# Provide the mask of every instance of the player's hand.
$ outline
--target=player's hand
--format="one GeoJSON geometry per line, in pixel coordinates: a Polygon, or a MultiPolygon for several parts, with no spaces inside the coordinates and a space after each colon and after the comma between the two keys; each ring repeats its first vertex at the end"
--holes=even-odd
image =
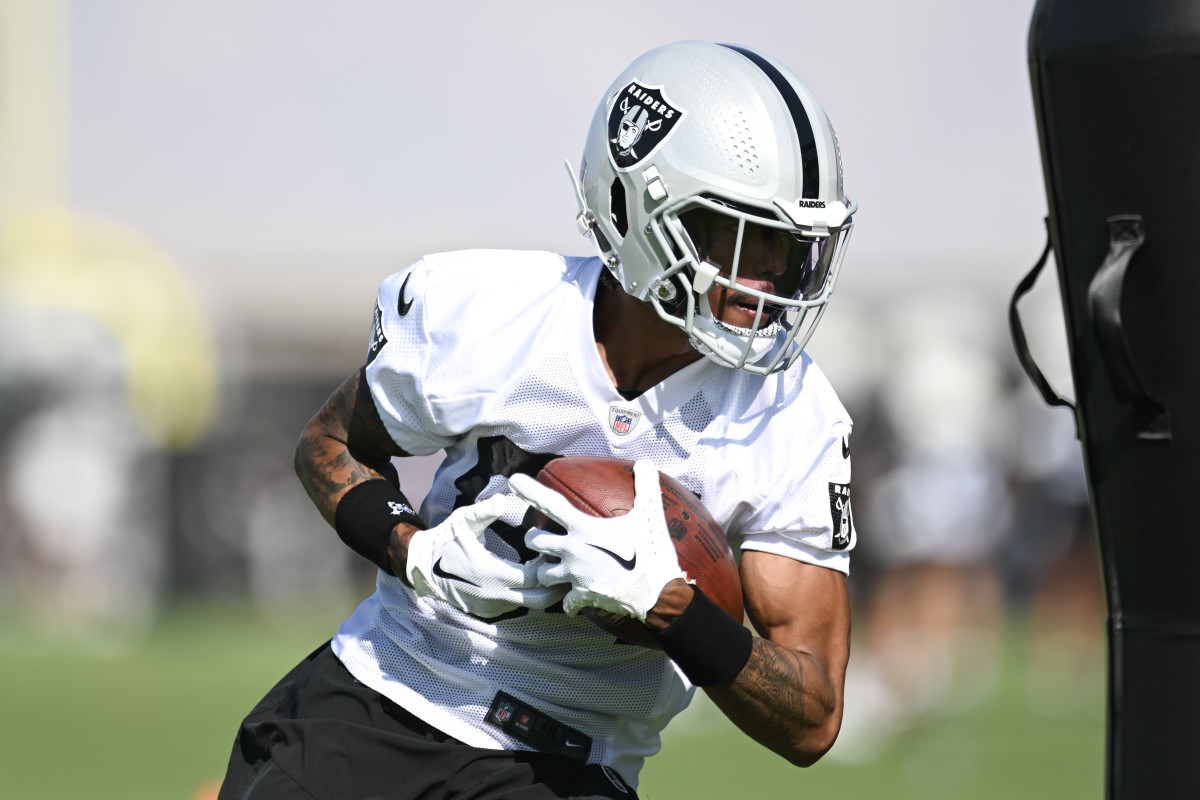
{"type": "Polygon", "coordinates": [[[439,525],[414,534],[408,542],[405,572],[409,582],[419,595],[444,601],[465,612],[484,618],[495,617],[520,607],[545,608],[557,602],[563,595],[563,589],[545,586],[539,582],[537,572],[542,560],[536,559],[524,564],[508,561],[487,550],[484,541],[486,528],[506,512],[507,502],[504,496],[495,495],[484,501],[457,509],[439,525]]]}
{"type": "Polygon", "coordinates": [[[567,530],[565,535],[536,528],[528,530],[525,545],[547,556],[557,557],[557,563],[546,561],[538,568],[538,578],[544,585],[569,584],[570,588],[563,600],[564,611],[572,615],[587,607],[595,607],[644,620],[668,582],[683,575],[665,523],[658,471],[650,461],[640,459],[634,465],[635,503],[627,515],[599,519],[577,509],[563,495],[527,476],[518,474],[509,478],[509,488],[520,498],[567,530]]]}

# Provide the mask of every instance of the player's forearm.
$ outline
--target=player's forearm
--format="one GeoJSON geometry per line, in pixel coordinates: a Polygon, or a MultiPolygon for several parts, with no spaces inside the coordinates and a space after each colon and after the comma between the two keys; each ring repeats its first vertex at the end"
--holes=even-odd
{"type": "MultiPolygon", "coordinates": [[[[396,483],[395,469],[389,464],[371,464],[354,457],[346,441],[319,424],[319,414],[306,428],[298,442],[294,462],[296,473],[307,494],[329,524],[335,526],[337,505],[350,489],[366,481],[384,479],[396,483]]],[[[393,528],[386,546],[387,565],[385,570],[404,579],[408,540],[418,529],[412,525],[400,523],[393,528]]]]}
{"type": "Polygon", "coordinates": [[[303,487],[324,518],[333,526],[337,503],[350,488],[368,480],[383,478],[397,483],[396,471],[390,462],[390,456],[403,454],[387,437],[366,391],[365,379],[361,370],[351,376],[337,388],[301,433],[294,456],[294,468],[303,487]]]}
{"type": "MultiPolygon", "coordinates": [[[[840,706],[830,675],[813,656],[784,646],[765,638],[755,637],[751,642],[749,658],[732,679],[704,687],[717,706],[741,729],[761,744],[800,766],[809,766],[821,757],[832,745],[840,726],[840,706]]],[[[665,586],[656,605],[647,616],[646,626],[659,634],[679,619],[693,602],[693,588],[679,579],[665,586]]],[[[730,648],[737,650],[731,636],[730,648]]],[[[731,619],[728,624],[737,628],[731,619]]]]}
{"type": "Polygon", "coordinates": [[[339,386],[303,430],[296,446],[294,468],[303,487],[326,521],[337,530],[340,537],[356,552],[392,574],[404,578],[408,541],[419,528],[411,522],[419,522],[399,488],[398,474],[390,459],[408,455],[392,441],[379,417],[367,387],[364,370],[359,370],[339,386]],[[339,525],[339,506],[353,488],[362,486],[359,492],[349,499],[354,501],[339,525]],[[406,506],[413,518],[391,524],[392,517],[406,506]],[[391,514],[380,520],[372,509],[380,508],[382,502],[387,504],[391,514]],[[378,486],[364,485],[382,479],[390,484],[381,495],[378,486]]]}
{"type": "Polygon", "coordinates": [[[321,424],[323,413],[313,419],[305,429],[297,444],[294,461],[296,474],[309,497],[329,524],[333,525],[338,501],[352,487],[367,480],[388,478],[384,472],[355,458],[344,438],[338,435],[337,429],[332,430],[321,424]]]}
{"type": "Polygon", "coordinates": [[[811,656],[781,646],[767,639],[755,637],[750,660],[732,681],[705,689],[711,699],[738,727],[761,744],[799,766],[811,766],[832,746],[840,726],[840,708],[830,678],[811,656]]]}

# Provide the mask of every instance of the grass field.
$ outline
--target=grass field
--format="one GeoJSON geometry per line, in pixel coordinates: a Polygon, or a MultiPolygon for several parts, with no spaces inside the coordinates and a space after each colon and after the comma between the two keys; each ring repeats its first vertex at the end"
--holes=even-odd
{"type": "MultiPolygon", "coordinates": [[[[345,610],[300,620],[269,622],[243,611],[209,608],[173,611],[137,646],[104,653],[50,637],[19,620],[0,618],[0,720],[0,797],[22,800],[148,800],[191,799],[200,786],[221,776],[239,719],[278,677],[329,635],[345,610]]],[[[910,731],[870,764],[821,763],[807,770],[796,769],[749,741],[706,702],[691,709],[666,733],[663,752],[647,765],[640,792],[646,800],[799,797],[876,798],[926,800],[930,798],[1097,800],[1103,797],[1104,736],[1100,690],[1090,711],[1047,720],[1028,713],[1021,686],[1021,636],[1013,630],[998,689],[972,713],[932,721],[910,731]]]]}

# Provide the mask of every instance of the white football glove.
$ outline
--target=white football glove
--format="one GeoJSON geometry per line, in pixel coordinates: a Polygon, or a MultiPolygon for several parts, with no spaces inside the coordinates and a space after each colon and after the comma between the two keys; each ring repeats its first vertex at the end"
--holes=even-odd
{"type": "Polygon", "coordinates": [[[563,589],[541,585],[536,573],[543,560],[538,558],[524,564],[506,560],[487,550],[484,541],[486,528],[506,512],[507,502],[503,495],[494,495],[486,500],[457,509],[439,525],[414,534],[409,541],[405,572],[410,583],[419,595],[444,601],[467,613],[484,618],[492,618],[521,607],[545,608],[557,602],[563,595],[563,589]]]}
{"type": "Polygon", "coordinates": [[[635,503],[627,515],[608,518],[595,517],[577,509],[563,495],[525,475],[514,475],[508,480],[511,492],[567,529],[565,536],[533,527],[526,533],[525,544],[547,556],[558,557],[558,563],[545,562],[538,568],[538,578],[544,585],[571,584],[563,600],[564,611],[572,616],[588,606],[645,620],[668,582],[684,575],[667,529],[662,503],[658,471],[649,460],[639,460],[634,465],[635,503]]]}

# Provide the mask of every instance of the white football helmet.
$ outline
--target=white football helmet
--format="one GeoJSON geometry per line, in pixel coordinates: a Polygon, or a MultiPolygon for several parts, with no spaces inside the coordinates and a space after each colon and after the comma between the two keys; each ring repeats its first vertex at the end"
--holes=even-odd
{"type": "Polygon", "coordinates": [[[652,305],[661,318],[686,330],[695,348],[721,363],[764,375],[788,367],[799,357],[831,297],[857,205],[843,194],[840,153],[831,122],[809,90],[786,66],[742,46],[688,41],[661,46],[634,61],[609,88],[592,119],[576,186],[579,231],[591,236],[602,258],[626,292],[652,305]],[[710,303],[710,295],[741,307],[733,316],[745,326],[722,321],[710,303]],[[758,255],[779,253],[770,276],[758,255]],[[714,226],[724,241],[721,257],[715,257],[714,226]]]}

